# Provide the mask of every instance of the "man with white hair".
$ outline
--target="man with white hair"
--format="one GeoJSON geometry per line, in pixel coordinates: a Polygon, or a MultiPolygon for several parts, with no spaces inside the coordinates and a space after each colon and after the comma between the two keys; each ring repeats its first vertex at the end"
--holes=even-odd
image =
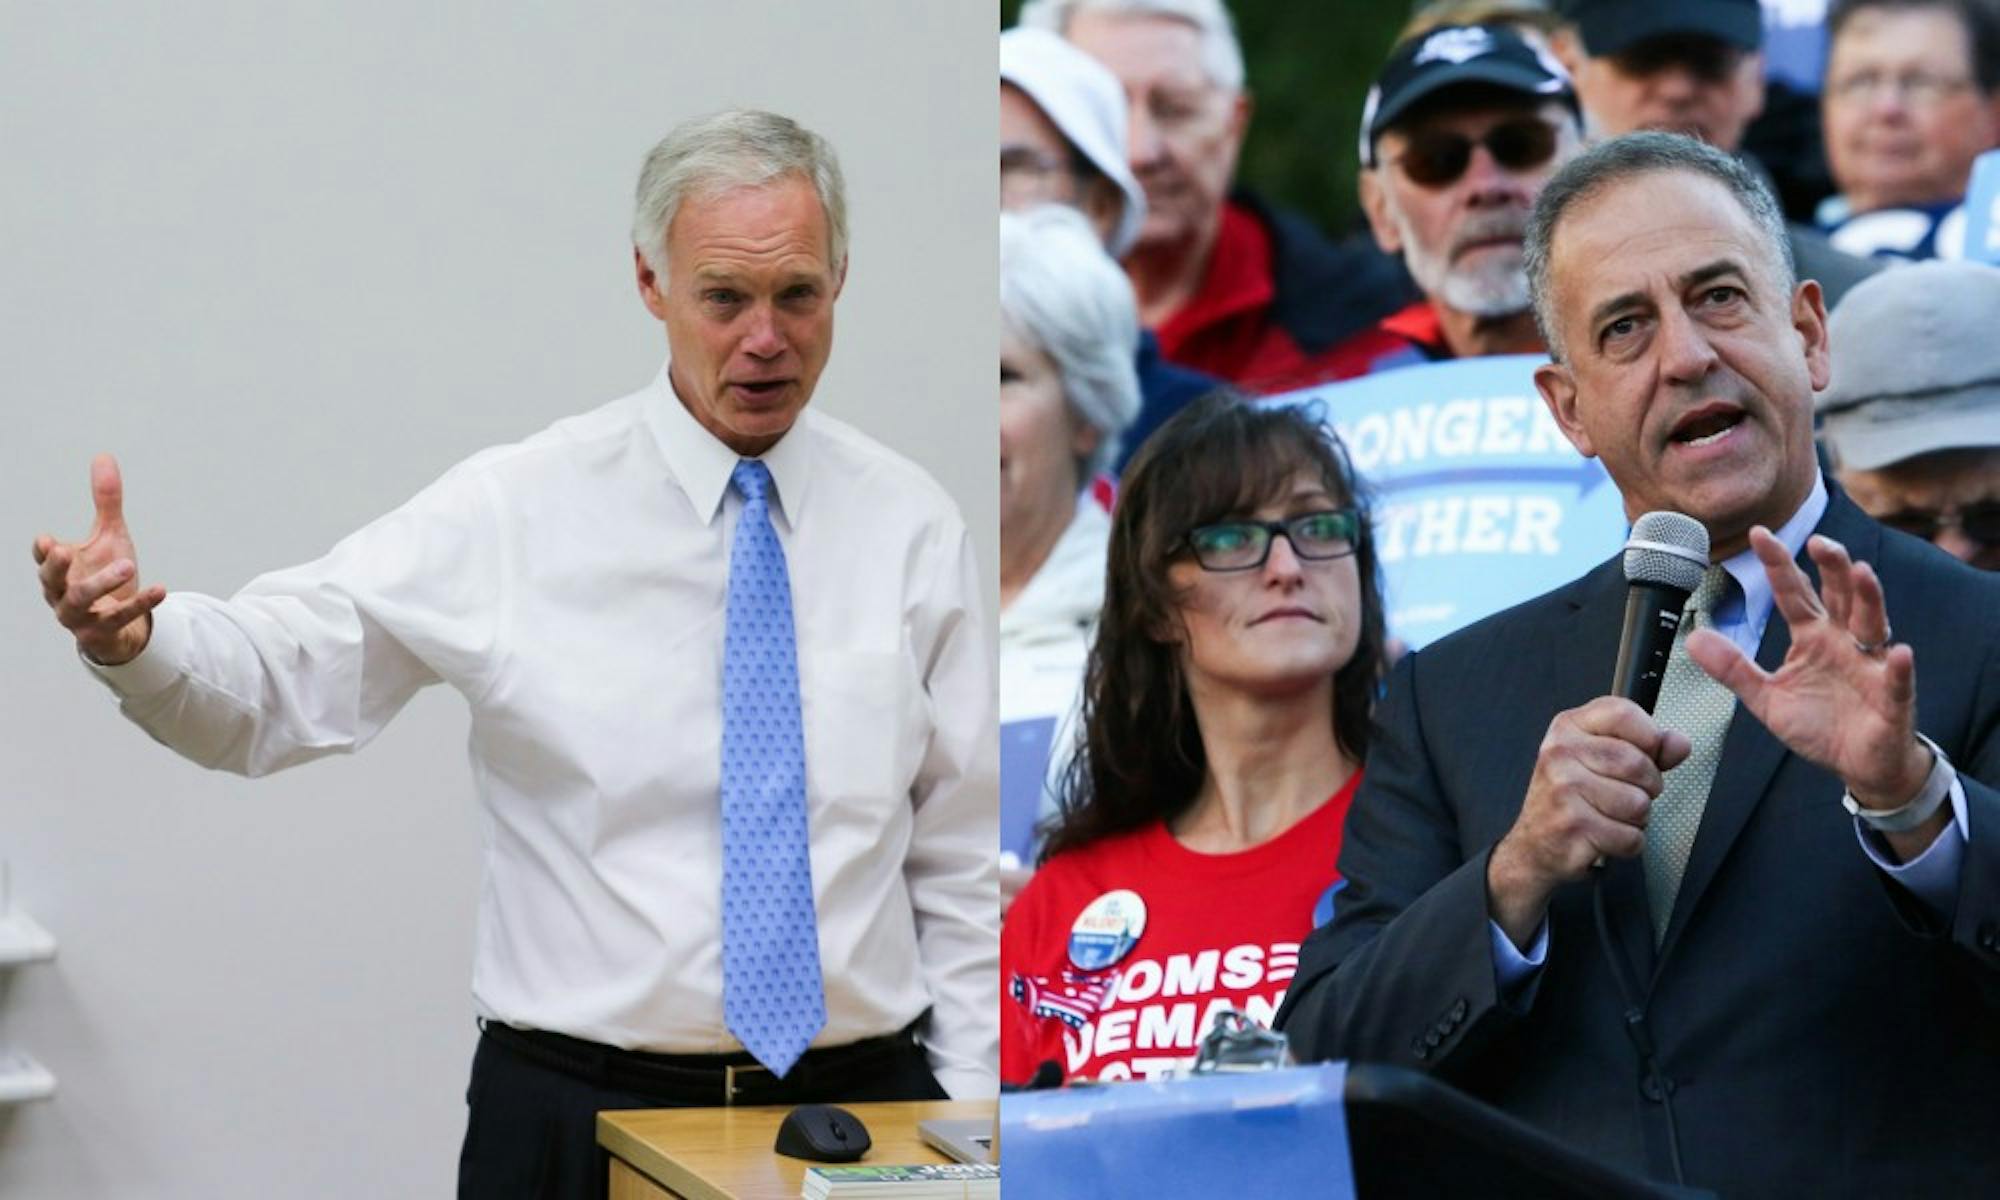
{"type": "MultiPolygon", "coordinates": [[[[1000,170],[1002,211],[1021,211],[1043,204],[1062,204],[1083,212],[1113,260],[1128,252],[1146,219],[1145,196],[1126,163],[1127,105],[1118,80],[1098,61],[1048,30],[1016,27],[1000,34],[1000,170]]],[[[1143,405],[1117,455],[1104,461],[1106,469],[1118,470],[1150,432],[1187,403],[1219,385],[1215,378],[1165,360],[1153,332],[1141,329],[1135,363],[1143,405]]]]}
{"type": "Polygon", "coordinates": [[[993,1095],[997,1078],[997,928],[993,655],[966,531],[953,503],[919,468],[808,405],[828,356],[847,263],[844,185],[830,145],[785,117],[739,109],[683,123],[652,150],[640,181],[633,232],[637,290],[666,331],[670,361],[641,391],[466,462],[314,563],[260,577],[229,601],[141,585],[116,465],[107,455],[91,467],[98,523],[79,544],[39,536],[33,548],[46,601],[131,720],[194,762],[254,776],[367,743],[421,686],[449,682],[472,706],[471,754],[486,849],[473,988],[482,1026],[459,1176],[461,1196],[603,1196],[608,1185],[593,1126],[600,1109],[993,1095]]]}
{"type": "Polygon", "coordinates": [[[1027,0],[1019,24],[1060,34],[1107,65],[1124,86],[1130,109],[1129,156],[1133,172],[1145,189],[1148,216],[1123,261],[1138,296],[1142,323],[1158,335],[1166,359],[1251,388],[1300,370],[1311,359],[1414,298],[1408,280],[1394,263],[1362,244],[1332,244],[1307,222],[1230,187],[1251,112],[1241,51],[1222,0],[1027,0]]]}
{"type": "Polygon", "coordinates": [[[1483,355],[1538,352],[1543,348],[1532,315],[1521,241],[1534,200],[1551,174],[1580,149],[1579,108],[1564,69],[1543,51],[1503,25],[1457,25],[1435,28],[1396,47],[1367,97],[1362,120],[1360,198],[1379,246],[1400,256],[1425,296],[1320,359],[1282,390],[1430,361],[1483,355]]]}

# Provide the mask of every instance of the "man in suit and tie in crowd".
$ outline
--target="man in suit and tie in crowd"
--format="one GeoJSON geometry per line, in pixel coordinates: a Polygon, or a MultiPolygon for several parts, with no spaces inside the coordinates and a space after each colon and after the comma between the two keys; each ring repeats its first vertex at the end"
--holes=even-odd
{"type": "Polygon", "coordinates": [[[637,291],[666,334],[670,360],[645,388],[527,439],[477,455],[313,563],[260,577],[228,601],[141,584],[116,464],[106,455],[91,466],[98,525],[78,544],[38,536],[33,547],[45,599],[130,719],[194,762],[255,776],[367,743],[420,687],[445,681],[468,698],[485,858],[473,991],[482,1026],[459,1176],[462,1196],[604,1196],[606,1168],[593,1128],[600,1109],[992,1096],[997,1087],[998,919],[994,657],[966,529],[950,497],[917,467],[809,404],[832,347],[833,313],[848,267],[845,187],[831,146],[787,118],[740,109],[682,123],[651,151],[640,179],[632,237],[637,291]]]}
{"type": "Polygon", "coordinates": [[[1574,582],[1406,657],[1390,677],[1364,782],[1348,820],[1335,918],[1309,939],[1279,1023],[1305,1057],[1366,1059],[1432,1072],[1614,1165],[1732,1195],[1954,1195],[1999,1176],[2000,837],[2000,581],[1871,520],[1820,474],[1813,447],[1812,398],[1828,381],[1827,317],[1819,285],[1795,278],[1782,217],[1766,187],[1733,157],[1677,134],[1641,133],[1599,144],[1562,168],[1541,193],[1526,241],[1536,309],[1551,354],[1536,383],[1570,440],[1605,465],[1631,518],[1662,509],[1688,514],[1707,529],[1711,558],[1668,663],[1656,713],[1608,694],[1628,586],[1616,559],[1574,582]]]}

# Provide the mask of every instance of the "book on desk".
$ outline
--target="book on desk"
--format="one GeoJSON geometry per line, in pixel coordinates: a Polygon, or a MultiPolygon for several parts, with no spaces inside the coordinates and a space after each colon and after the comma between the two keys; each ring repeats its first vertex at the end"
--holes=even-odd
{"type": "Polygon", "coordinates": [[[801,1195],[806,1200],[1000,1200],[999,1167],[988,1164],[944,1164],[812,1167],[805,1173],[801,1195]]]}

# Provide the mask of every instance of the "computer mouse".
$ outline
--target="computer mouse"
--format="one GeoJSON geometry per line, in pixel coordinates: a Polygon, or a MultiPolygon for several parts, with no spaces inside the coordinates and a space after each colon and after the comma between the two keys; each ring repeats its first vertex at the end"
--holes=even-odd
{"type": "Polygon", "coordinates": [[[863,1123],[849,1111],[830,1104],[805,1104],[796,1107],[784,1118],[776,1138],[775,1149],[779,1154],[819,1162],[850,1162],[860,1159],[871,1147],[870,1137],[863,1123]]]}

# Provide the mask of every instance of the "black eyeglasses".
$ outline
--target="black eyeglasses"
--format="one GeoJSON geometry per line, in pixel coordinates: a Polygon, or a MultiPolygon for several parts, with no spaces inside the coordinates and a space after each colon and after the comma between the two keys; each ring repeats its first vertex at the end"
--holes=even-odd
{"type": "Polygon", "coordinates": [[[1188,532],[1183,540],[1201,567],[1210,571],[1233,571],[1253,569],[1265,565],[1274,537],[1284,535],[1298,559],[1312,561],[1332,560],[1355,553],[1363,531],[1359,513],[1352,508],[1306,513],[1279,521],[1238,520],[1199,526],[1188,532]]]}
{"type": "Polygon", "coordinates": [[[1944,529],[1956,527],[1968,539],[1986,546],[2000,546],[2000,499],[1990,499],[1973,503],[1962,508],[1939,511],[1908,509],[1883,515],[1879,518],[1884,524],[1927,541],[1934,541],[1944,529]]]}
{"type": "Polygon", "coordinates": [[[1405,150],[1393,160],[1413,182],[1426,187],[1441,187],[1456,181],[1468,169],[1474,145],[1482,145],[1503,168],[1519,171],[1540,167],[1551,159],[1557,146],[1557,129],[1540,119],[1526,118],[1497,123],[1476,140],[1460,132],[1436,129],[1416,131],[1407,137],[1405,150]]]}

